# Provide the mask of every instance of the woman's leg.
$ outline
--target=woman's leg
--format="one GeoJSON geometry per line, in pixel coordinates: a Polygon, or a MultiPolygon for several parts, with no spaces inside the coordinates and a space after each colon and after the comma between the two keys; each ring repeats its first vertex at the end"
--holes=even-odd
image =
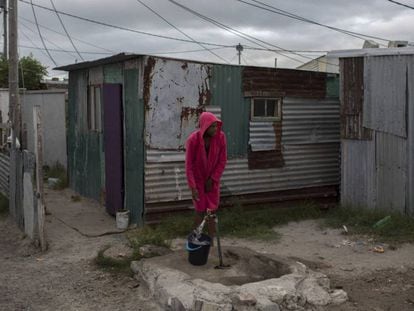
{"type": "Polygon", "coordinates": [[[194,229],[196,229],[202,222],[204,218],[204,213],[200,212],[195,211],[197,212],[195,212],[194,221],[194,229]]]}

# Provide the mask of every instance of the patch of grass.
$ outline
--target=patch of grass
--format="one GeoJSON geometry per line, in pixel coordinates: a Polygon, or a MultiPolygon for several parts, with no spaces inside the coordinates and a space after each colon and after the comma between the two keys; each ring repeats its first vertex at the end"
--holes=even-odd
{"type": "Polygon", "coordinates": [[[350,234],[359,234],[370,235],[377,239],[386,242],[402,243],[407,242],[414,242],[414,220],[413,218],[396,213],[392,213],[380,210],[369,210],[361,208],[338,207],[328,211],[324,222],[326,226],[338,228],[346,225],[350,234]],[[376,228],[373,227],[377,222],[386,217],[387,216],[391,216],[390,220],[383,225],[376,228]]]}
{"type": "Polygon", "coordinates": [[[145,225],[145,227],[133,230],[127,234],[128,238],[133,248],[137,250],[142,246],[148,244],[160,246],[169,247],[168,239],[169,240],[177,236],[175,235],[169,235],[169,231],[162,227],[163,226],[158,226],[154,228],[145,225]]]}
{"type": "Polygon", "coordinates": [[[63,165],[58,162],[53,166],[51,167],[45,166],[44,169],[44,177],[47,181],[48,178],[56,178],[59,180],[57,184],[53,187],[53,189],[58,190],[62,190],[68,187],[68,181],[67,172],[64,167],[63,165]]]}
{"type": "Polygon", "coordinates": [[[0,193],[0,218],[2,217],[6,217],[8,215],[9,211],[9,200],[4,195],[0,193]]]}
{"type": "MultiPolygon", "coordinates": [[[[239,206],[225,209],[219,212],[219,227],[221,236],[229,236],[243,238],[265,240],[272,240],[277,239],[281,236],[272,228],[275,226],[285,224],[291,221],[298,221],[308,219],[320,218],[322,213],[317,205],[309,202],[304,202],[297,207],[283,208],[265,207],[254,209],[250,209],[239,206]]],[[[176,215],[168,217],[155,227],[146,227],[129,232],[129,238],[134,248],[136,249],[145,244],[150,244],[162,246],[168,246],[168,240],[178,237],[184,237],[188,235],[192,229],[193,223],[193,216],[191,213],[182,215],[176,215]]]]}
{"type": "Polygon", "coordinates": [[[106,246],[105,248],[101,249],[98,253],[97,257],[94,259],[94,263],[99,267],[105,271],[116,274],[125,274],[130,276],[134,275],[130,267],[132,261],[140,259],[139,254],[135,252],[131,257],[127,257],[118,259],[108,257],[104,255],[105,251],[110,247],[106,246]]]}
{"type": "Polygon", "coordinates": [[[225,235],[243,238],[270,240],[280,238],[279,234],[272,229],[276,226],[286,224],[292,221],[299,221],[307,219],[313,219],[320,218],[323,214],[317,205],[310,202],[304,202],[295,207],[278,208],[272,207],[265,207],[254,209],[249,209],[239,206],[240,207],[226,209],[219,214],[220,231],[225,235]]]}

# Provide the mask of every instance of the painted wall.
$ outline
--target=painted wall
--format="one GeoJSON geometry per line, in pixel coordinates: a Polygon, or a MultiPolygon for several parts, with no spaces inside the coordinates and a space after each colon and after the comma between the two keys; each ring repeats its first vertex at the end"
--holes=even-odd
{"type": "Polygon", "coordinates": [[[43,91],[26,91],[21,98],[22,104],[22,115],[23,141],[27,140],[27,147],[30,152],[34,152],[34,138],[33,115],[33,106],[41,106],[43,133],[43,153],[44,165],[52,166],[58,163],[67,168],[67,152],[66,129],[66,115],[65,90],[43,91]]]}

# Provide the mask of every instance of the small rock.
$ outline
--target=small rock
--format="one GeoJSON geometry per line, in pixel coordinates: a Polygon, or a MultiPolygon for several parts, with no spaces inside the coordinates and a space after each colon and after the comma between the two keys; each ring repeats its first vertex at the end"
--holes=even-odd
{"type": "Polygon", "coordinates": [[[401,267],[397,268],[397,272],[401,274],[406,274],[408,272],[408,268],[404,266],[399,266],[401,267]]]}
{"type": "Polygon", "coordinates": [[[165,247],[158,246],[152,245],[145,245],[141,247],[140,246],[139,251],[140,255],[146,258],[148,258],[158,256],[162,256],[168,254],[172,252],[169,248],[165,247]]]}
{"type": "Polygon", "coordinates": [[[334,290],[333,293],[330,294],[332,300],[331,301],[332,304],[337,305],[341,304],[347,301],[348,300],[348,296],[346,292],[342,290],[334,290]]]}
{"type": "Polygon", "coordinates": [[[238,305],[249,306],[253,306],[257,304],[257,300],[252,294],[248,293],[238,293],[233,296],[232,299],[233,304],[238,305]]]}
{"type": "Polygon", "coordinates": [[[352,267],[340,267],[341,270],[349,272],[354,271],[354,268],[352,267]]]}
{"type": "Polygon", "coordinates": [[[183,305],[179,299],[175,297],[171,297],[168,302],[169,310],[172,311],[186,311],[185,307],[183,305]]]}
{"type": "Polygon", "coordinates": [[[319,285],[316,279],[306,279],[302,282],[301,287],[301,291],[303,296],[309,304],[312,304],[318,306],[324,306],[330,303],[331,299],[331,298],[327,291],[326,291],[320,286],[319,285]]]}

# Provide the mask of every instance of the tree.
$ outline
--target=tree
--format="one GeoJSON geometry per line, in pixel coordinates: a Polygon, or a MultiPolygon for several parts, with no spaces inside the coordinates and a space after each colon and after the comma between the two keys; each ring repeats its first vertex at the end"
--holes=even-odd
{"type": "MultiPolygon", "coordinates": [[[[41,83],[43,79],[47,74],[46,66],[44,66],[30,54],[29,56],[22,57],[19,61],[19,87],[24,88],[28,90],[38,90],[44,88],[41,83]]],[[[0,88],[8,88],[8,60],[1,56],[0,61],[0,88]]]]}

